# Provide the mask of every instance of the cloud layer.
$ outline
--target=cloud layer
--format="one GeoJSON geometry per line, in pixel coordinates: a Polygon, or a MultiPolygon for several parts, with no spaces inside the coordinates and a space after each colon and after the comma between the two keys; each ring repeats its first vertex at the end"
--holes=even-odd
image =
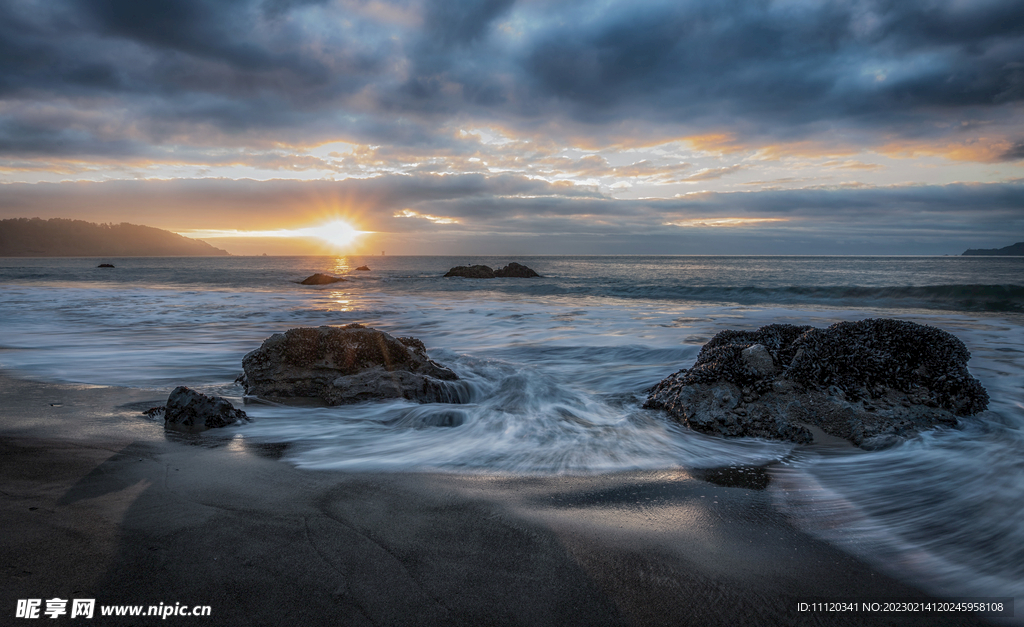
{"type": "MultiPolygon", "coordinates": [[[[847,223],[851,233],[917,229],[932,242],[953,223],[964,232],[988,232],[994,215],[1020,232],[1020,182],[1024,174],[1024,4],[1015,0],[846,0],[679,0],[652,2],[573,0],[94,0],[17,1],[0,4],[0,183],[0,209],[58,216],[52,188],[17,184],[59,180],[182,179],[175,191],[211,208],[184,228],[231,228],[201,224],[212,215],[230,216],[239,203],[259,202],[268,187],[290,190],[279,206],[293,207],[309,197],[358,197],[364,218],[400,233],[412,224],[482,233],[542,233],[651,233],[653,229],[712,228],[707,220],[748,218],[727,228],[802,229],[847,223]],[[256,185],[247,178],[305,180],[256,185]],[[235,179],[236,183],[200,182],[207,178],[235,179]]],[[[160,182],[124,183],[122,200],[110,200],[114,214],[137,197],[137,207],[164,206],[160,182]]],[[[168,223],[167,215],[140,210],[136,221],[168,223]]],[[[103,219],[104,208],[96,205],[76,217],[103,219]]]]}
{"type": "MultiPolygon", "coordinates": [[[[508,0],[394,2],[350,0],[334,2],[267,0],[56,0],[45,3],[13,2],[0,7],[0,95],[4,96],[0,149],[5,154],[155,156],[180,146],[310,143],[328,137],[407,146],[440,141],[436,129],[458,119],[489,120],[525,132],[558,125],[571,132],[613,135],[622,124],[689,135],[716,127],[763,142],[864,133],[880,140],[972,136],[965,127],[988,125],[1018,132],[1024,89],[1024,5],[1013,0],[908,2],[873,0],[833,2],[719,0],[655,2],[515,2],[508,0]]],[[[1023,135],[1014,137],[994,159],[1019,159],[1023,135]]]]}
{"type": "MultiPolygon", "coordinates": [[[[341,218],[374,233],[363,242],[366,250],[390,249],[393,254],[483,254],[496,247],[508,253],[799,254],[959,254],[963,249],[1004,242],[1009,234],[1024,232],[1024,186],[1019,183],[870,188],[778,190],[755,193],[698,193],[671,199],[619,200],[591,190],[570,189],[514,175],[489,177],[474,175],[383,176],[370,179],[340,181],[260,181],[223,179],[8,185],[0,188],[4,202],[0,218],[42,214],[51,217],[89,217],[110,222],[135,221],[188,234],[194,230],[239,229],[250,231],[303,228],[341,218]]],[[[212,242],[230,251],[237,241],[212,242]]]]}

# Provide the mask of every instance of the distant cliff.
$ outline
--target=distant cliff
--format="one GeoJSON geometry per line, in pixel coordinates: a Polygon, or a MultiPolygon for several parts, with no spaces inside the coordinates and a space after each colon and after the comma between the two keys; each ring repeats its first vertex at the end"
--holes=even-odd
{"type": "Polygon", "coordinates": [[[968,256],[1024,256],[1024,242],[1020,242],[998,249],[968,249],[961,255],[968,256]]]}
{"type": "Polygon", "coordinates": [[[174,233],[156,228],[125,223],[117,224],[99,224],[78,220],[62,219],[19,218],[0,220],[0,257],[43,256],[68,257],[79,256],[128,257],[189,256],[221,256],[230,254],[200,240],[190,239],[174,233]]]}

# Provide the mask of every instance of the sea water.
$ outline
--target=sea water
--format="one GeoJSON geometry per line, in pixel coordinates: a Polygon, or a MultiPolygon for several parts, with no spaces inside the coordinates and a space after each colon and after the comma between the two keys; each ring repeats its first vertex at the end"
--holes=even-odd
{"type": "Polygon", "coordinates": [[[857,554],[912,576],[933,591],[947,594],[1024,597],[1024,258],[986,257],[226,257],[220,258],[0,259],[0,366],[24,378],[153,389],[155,400],[178,384],[244,401],[237,383],[242,357],[272,334],[294,327],[358,323],[424,341],[432,358],[458,372],[473,394],[465,405],[417,404],[397,400],[336,407],[300,407],[246,403],[252,421],[209,436],[287,444],[284,460],[302,468],[526,474],[597,473],[625,470],[769,465],[773,498],[802,527],[857,554]],[[667,375],[692,364],[702,344],[719,331],[783,323],[818,326],[871,317],[896,317],[945,329],[962,339],[972,353],[970,368],[992,396],[988,412],[963,420],[960,429],[933,430],[884,451],[812,447],[754,439],[727,440],[691,432],[656,412],[640,409],[647,390],[667,375]],[[543,278],[479,280],[441,277],[451,266],[481,263],[497,267],[513,260],[527,264],[543,278]],[[304,287],[296,282],[317,271],[346,277],[347,282],[304,287]]]}

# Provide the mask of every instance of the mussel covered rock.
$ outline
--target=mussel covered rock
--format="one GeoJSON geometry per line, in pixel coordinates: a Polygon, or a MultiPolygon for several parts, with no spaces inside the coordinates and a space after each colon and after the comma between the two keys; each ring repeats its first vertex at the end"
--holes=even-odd
{"type": "Polygon", "coordinates": [[[986,410],[989,396],[979,381],[968,373],[969,351],[958,338],[940,329],[907,321],[888,319],[868,319],[855,322],[841,322],[824,329],[781,324],[768,325],[755,331],[721,331],[702,347],[695,364],[668,377],[652,388],[644,407],[664,410],[672,417],[698,431],[733,436],[753,436],[807,443],[813,441],[815,428],[865,448],[886,447],[925,429],[940,425],[956,426],[959,418],[986,410]]]}

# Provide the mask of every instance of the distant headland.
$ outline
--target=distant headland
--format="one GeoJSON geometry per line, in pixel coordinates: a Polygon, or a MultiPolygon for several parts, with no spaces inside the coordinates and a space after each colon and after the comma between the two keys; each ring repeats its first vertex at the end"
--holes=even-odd
{"type": "Polygon", "coordinates": [[[1024,242],[1019,242],[1012,245],[997,249],[967,249],[961,256],[1024,256],[1024,242]]]}
{"type": "Polygon", "coordinates": [[[56,218],[48,220],[37,218],[0,219],[0,257],[89,257],[93,256],[114,257],[205,256],[227,256],[229,252],[214,247],[203,241],[184,237],[175,233],[157,228],[126,223],[116,224],[99,224],[78,220],[56,218]]]}

